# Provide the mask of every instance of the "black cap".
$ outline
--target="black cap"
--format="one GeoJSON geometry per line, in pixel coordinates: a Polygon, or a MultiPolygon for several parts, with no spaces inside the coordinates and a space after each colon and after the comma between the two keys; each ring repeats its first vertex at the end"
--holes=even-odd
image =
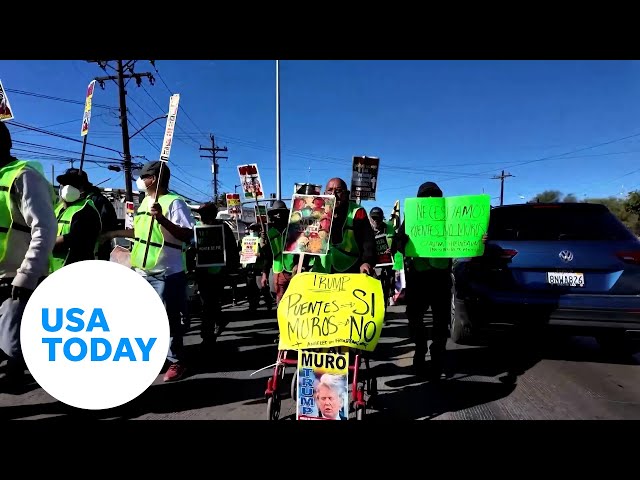
{"type": "Polygon", "coordinates": [[[56,178],[57,182],[61,185],[70,185],[78,188],[86,187],[89,183],[87,173],[76,168],[68,168],[64,174],[60,175],[56,178]]]}
{"type": "Polygon", "coordinates": [[[216,213],[216,215],[219,210],[218,206],[213,202],[208,202],[198,207],[198,212],[207,214],[215,212],[216,213]]]}
{"type": "Polygon", "coordinates": [[[316,195],[319,189],[321,192],[321,186],[316,185],[307,183],[307,184],[298,185],[298,190],[297,188],[296,194],[303,195],[316,195]]]}
{"type": "Polygon", "coordinates": [[[384,218],[384,214],[382,209],[379,207],[373,207],[370,212],[370,217],[373,218],[380,218],[380,219],[384,218]]]}
{"type": "Polygon", "coordinates": [[[273,202],[271,209],[274,210],[288,210],[288,208],[284,202],[280,200],[277,200],[273,202]]]}
{"type": "Polygon", "coordinates": [[[437,184],[433,182],[425,182],[420,186],[418,190],[417,197],[423,198],[432,197],[443,197],[443,192],[437,184]]]}
{"type": "MultiPolygon", "coordinates": [[[[150,175],[158,177],[160,172],[161,166],[163,162],[157,161],[153,161],[145,164],[141,169],[139,175],[141,177],[146,175],[150,175]]],[[[163,168],[163,176],[170,176],[170,171],[169,166],[165,164],[163,168]]]]}
{"type": "Polygon", "coordinates": [[[5,123],[0,121],[0,151],[10,151],[12,147],[12,143],[10,131],[5,123]]]}

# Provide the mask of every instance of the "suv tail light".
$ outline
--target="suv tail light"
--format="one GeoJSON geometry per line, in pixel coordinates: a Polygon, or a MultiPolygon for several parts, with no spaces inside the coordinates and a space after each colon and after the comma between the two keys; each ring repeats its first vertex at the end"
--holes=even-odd
{"type": "Polygon", "coordinates": [[[507,263],[511,261],[518,253],[518,251],[513,249],[506,249],[498,248],[492,247],[494,248],[486,248],[483,256],[475,257],[471,259],[471,263],[478,264],[484,264],[488,261],[490,262],[507,263]]]}
{"type": "Polygon", "coordinates": [[[624,262],[630,264],[640,265],[640,251],[627,251],[625,252],[618,252],[617,257],[624,262]]]}
{"type": "Polygon", "coordinates": [[[511,261],[518,253],[518,251],[513,249],[502,249],[499,251],[495,252],[494,256],[495,256],[503,260],[511,261]]]}

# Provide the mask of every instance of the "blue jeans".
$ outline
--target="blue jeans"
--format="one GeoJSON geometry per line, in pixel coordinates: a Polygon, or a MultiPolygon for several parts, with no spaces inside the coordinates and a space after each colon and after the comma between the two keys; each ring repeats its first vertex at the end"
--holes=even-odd
{"type": "Polygon", "coordinates": [[[171,338],[167,358],[172,364],[183,360],[183,336],[188,328],[187,301],[187,278],[185,272],[181,272],[167,276],[163,274],[149,275],[145,277],[164,302],[169,322],[171,338]]]}

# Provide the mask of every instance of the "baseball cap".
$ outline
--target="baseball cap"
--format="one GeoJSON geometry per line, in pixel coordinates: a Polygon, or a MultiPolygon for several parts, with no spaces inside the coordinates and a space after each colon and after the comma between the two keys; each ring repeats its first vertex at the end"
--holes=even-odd
{"type": "Polygon", "coordinates": [[[76,168],[68,168],[64,174],[57,176],[56,181],[61,185],[70,185],[79,188],[83,187],[89,184],[88,176],[87,176],[86,172],[80,170],[76,168]]]}
{"type": "MultiPolygon", "coordinates": [[[[139,175],[141,177],[148,175],[154,176],[158,177],[160,172],[161,166],[163,162],[157,161],[153,161],[145,164],[141,169],[139,175]]],[[[170,177],[170,170],[167,164],[162,167],[163,173],[163,177],[170,177]]]]}

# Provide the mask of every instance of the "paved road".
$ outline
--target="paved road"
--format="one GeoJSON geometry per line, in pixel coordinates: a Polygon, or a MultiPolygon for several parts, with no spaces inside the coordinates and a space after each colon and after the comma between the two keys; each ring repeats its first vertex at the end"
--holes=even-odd
{"type": "MultiPolygon", "coordinates": [[[[413,345],[406,340],[407,326],[403,307],[391,307],[373,367],[379,378],[379,396],[375,410],[369,411],[369,419],[545,419],[640,419],[640,356],[621,360],[607,357],[591,338],[552,336],[540,343],[538,349],[530,349],[512,341],[504,347],[462,347],[449,344],[450,378],[438,384],[423,382],[412,375],[410,367],[413,345]],[[499,379],[515,366],[521,373],[514,385],[499,379]]],[[[161,377],[139,398],[122,407],[102,412],[83,412],[61,404],[32,383],[16,394],[0,393],[0,419],[36,419],[59,416],[142,419],[266,419],[264,392],[269,369],[250,376],[253,372],[274,362],[276,354],[276,328],[275,311],[268,315],[263,309],[254,320],[247,317],[244,303],[226,309],[230,323],[212,351],[201,351],[197,321],[187,339],[189,355],[194,366],[189,377],[177,383],[163,384],[161,377]]],[[[294,418],[293,400],[285,398],[282,407],[282,419],[294,418]]]]}

